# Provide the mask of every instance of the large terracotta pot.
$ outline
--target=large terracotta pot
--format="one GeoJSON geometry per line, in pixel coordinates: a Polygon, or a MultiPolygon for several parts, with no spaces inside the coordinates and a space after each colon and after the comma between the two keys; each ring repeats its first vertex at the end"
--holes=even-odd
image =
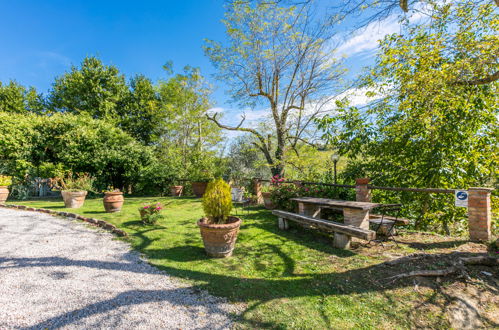
{"type": "Polygon", "coordinates": [[[83,206],[87,192],[88,191],[61,191],[61,192],[65,205],[66,208],[79,208],[83,206]]]}
{"type": "Polygon", "coordinates": [[[103,199],[104,208],[107,213],[118,212],[120,211],[124,202],[123,192],[104,192],[105,195],[103,199]]]}
{"type": "Polygon", "coordinates": [[[181,196],[183,191],[183,186],[180,185],[170,186],[171,196],[181,196]]]}
{"type": "Polygon", "coordinates": [[[207,187],[208,183],[209,182],[192,182],[192,188],[195,195],[195,196],[199,198],[203,196],[207,187]]]}
{"type": "Polygon", "coordinates": [[[264,203],[264,207],[268,209],[274,209],[275,207],[275,206],[271,199],[271,193],[269,192],[262,192],[262,195],[264,203]]]}
{"type": "Polygon", "coordinates": [[[9,195],[9,191],[7,186],[0,186],[0,203],[4,203],[7,199],[9,195]]]}
{"type": "Polygon", "coordinates": [[[209,256],[221,258],[228,257],[232,255],[239,230],[241,222],[240,218],[234,217],[229,217],[227,224],[211,224],[207,223],[208,219],[204,218],[200,219],[198,223],[206,252],[209,256]]]}

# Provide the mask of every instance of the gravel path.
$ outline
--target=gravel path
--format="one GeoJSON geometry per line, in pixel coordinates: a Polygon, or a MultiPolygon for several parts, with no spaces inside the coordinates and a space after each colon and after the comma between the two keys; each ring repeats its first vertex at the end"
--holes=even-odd
{"type": "Polygon", "coordinates": [[[137,253],[131,251],[126,243],[112,239],[113,235],[87,227],[83,223],[73,220],[57,218],[41,213],[0,208],[0,329],[88,328],[197,329],[217,329],[230,328],[232,324],[229,314],[235,308],[221,299],[203,293],[195,292],[186,284],[181,283],[142,261],[137,253]]]}

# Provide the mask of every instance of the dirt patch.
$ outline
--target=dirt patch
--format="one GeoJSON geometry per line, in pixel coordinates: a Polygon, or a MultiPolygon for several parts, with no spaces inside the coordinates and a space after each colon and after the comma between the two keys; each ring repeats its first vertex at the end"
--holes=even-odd
{"type": "Polygon", "coordinates": [[[439,324],[443,327],[462,329],[494,328],[499,326],[499,267],[483,265],[465,265],[465,273],[457,272],[443,276],[411,276],[400,278],[397,275],[421,271],[439,271],[456,265],[462,258],[478,256],[495,256],[494,251],[489,251],[487,245],[468,241],[464,239],[417,233],[406,233],[396,237],[395,241],[391,241],[381,244],[359,244],[353,247],[355,252],[378,261],[368,272],[373,275],[372,282],[387,290],[402,290],[407,293],[411,290],[418,293],[419,301],[414,301],[413,311],[409,316],[413,325],[419,328],[425,328],[432,325],[439,324]]]}

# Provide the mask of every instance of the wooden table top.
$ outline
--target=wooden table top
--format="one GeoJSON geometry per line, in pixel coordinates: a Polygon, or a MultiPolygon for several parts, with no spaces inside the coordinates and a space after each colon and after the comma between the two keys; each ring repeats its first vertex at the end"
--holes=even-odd
{"type": "Polygon", "coordinates": [[[354,201],[336,200],[323,198],[307,197],[301,197],[297,198],[292,198],[291,200],[303,203],[314,204],[319,206],[348,208],[365,210],[369,210],[380,207],[391,207],[400,206],[400,204],[386,204],[380,203],[362,202],[354,201]]]}

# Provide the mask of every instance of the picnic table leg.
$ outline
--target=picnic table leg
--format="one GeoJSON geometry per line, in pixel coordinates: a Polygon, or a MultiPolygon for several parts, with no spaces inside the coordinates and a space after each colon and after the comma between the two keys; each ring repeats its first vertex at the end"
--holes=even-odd
{"type": "MultiPolygon", "coordinates": [[[[369,230],[369,210],[364,210],[348,208],[343,208],[344,219],[344,223],[350,225],[358,227],[364,229],[369,230]]],[[[358,242],[363,240],[356,238],[350,238],[350,241],[358,242]]],[[[335,238],[336,240],[336,235],[335,238]]]]}
{"type": "Polygon", "coordinates": [[[320,207],[314,204],[299,202],[298,205],[298,213],[302,215],[310,216],[316,218],[320,218],[321,216],[320,207]]]}
{"type": "Polygon", "coordinates": [[[369,212],[368,210],[364,210],[348,208],[343,208],[344,219],[344,223],[350,225],[358,227],[364,229],[369,229],[369,212]]]}
{"type": "Polygon", "coordinates": [[[278,218],[278,225],[279,229],[284,230],[290,229],[289,228],[288,220],[283,218],[278,218]]]}
{"type": "Polygon", "coordinates": [[[335,248],[348,249],[350,248],[351,239],[353,239],[351,237],[340,233],[335,232],[334,234],[334,238],[333,245],[335,248]]]}

